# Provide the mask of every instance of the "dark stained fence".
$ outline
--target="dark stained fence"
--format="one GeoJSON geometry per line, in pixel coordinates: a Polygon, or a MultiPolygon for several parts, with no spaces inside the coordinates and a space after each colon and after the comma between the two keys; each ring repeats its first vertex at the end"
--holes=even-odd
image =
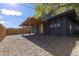
{"type": "Polygon", "coordinates": [[[6,35],[6,30],[4,26],[0,24],[0,40],[2,40],[6,35]]]}

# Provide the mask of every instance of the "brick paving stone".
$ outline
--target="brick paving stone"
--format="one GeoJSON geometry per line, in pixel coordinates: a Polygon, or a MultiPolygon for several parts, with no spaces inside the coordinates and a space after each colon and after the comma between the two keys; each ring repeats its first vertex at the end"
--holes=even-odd
{"type": "Polygon", "coordinates": [[[30,36],[23,37],[22,35],[9,35],[11,36],[6,36],[0,43],[0,55],[3,56],[79,56],[79,37],[54,37],[47,35],[48,36],[44,35],[30,36]]]}

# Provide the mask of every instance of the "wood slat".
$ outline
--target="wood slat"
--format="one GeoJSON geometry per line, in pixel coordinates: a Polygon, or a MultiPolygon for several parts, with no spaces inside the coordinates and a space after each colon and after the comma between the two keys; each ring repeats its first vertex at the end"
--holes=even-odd
{"type": "Polygon", "coordinates": [[[6,35],[6,30],[4,26],[0,24],[0,40],[2,40],[6,35]]]}

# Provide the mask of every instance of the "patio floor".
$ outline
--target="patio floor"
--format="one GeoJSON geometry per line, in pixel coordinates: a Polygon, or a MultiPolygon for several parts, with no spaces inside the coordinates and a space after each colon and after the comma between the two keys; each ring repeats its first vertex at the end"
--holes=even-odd
{"type": "Polygon", "coordinates": [[[68,56],[72,55],[77,56],[78,55],[79,57],[79,37],[56,37],[45,35],[23,35],[25,36],[19,35],[9,35],[11,36],[6,36],[0,43],[0,55],[3,56],[3,55],[8,56],[51,56],[49,55],[56,56],[68,56]]]}

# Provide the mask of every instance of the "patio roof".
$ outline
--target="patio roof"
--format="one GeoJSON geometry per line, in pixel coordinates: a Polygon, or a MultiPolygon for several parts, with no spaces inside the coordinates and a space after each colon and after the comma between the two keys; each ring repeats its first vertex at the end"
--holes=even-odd
{"type": "Polygon", "coordinates": [[[43,23],[46,23],[50,20],[55,20],[61,17],[66,16],[71,19],[69,19],[69,20],[77,24],[79,24],[79,21],[77,19],[76,21],[77,14],[76,16],[76,12],[73,8],[72,10],[69,10],[65,12],[59,14],[51,17],[43,18],[46,20],[41,19],[37,19],[33,17],[29,17],[19,26],[36,26],[43,23]]]}
{"type": "MultiPolygon", "coordinates": [[[[56,15],[50,19],[47,20],[55,20],[59,18],[61,18],[64,16],[68,17],[70,21],[78,25],[79,25],[79,19],[77,19],[77,15],[78,16],[75,9],[71,9],[73,10],[69,10],[64,12],[57,15],[56,15]]],[[[62,19],[62,20],[63,20],[64,19],[62,19]]]]}
{"type": "MultiPolygon", "coordinates": [[[[77,15],[78,16],[75,9],[70,9],[72,10],[69,10],[59,14],[47,19],[48,21],[60,19],[59,18],[65,17],[69,18],[69,22],[70,21],[78,25],[79,25],[79,19],[77,19],[77,15]]],[[[63,20],[63,19],[62,18],[62,20],[63,20]]]]}
{"type": "Polygon", "coordinates": [[[76,17],[77,16],[76,13],[75,9],[71,9],[71,10],[66,11],[57,15],[52,18],[55,18],[65,16],[72,17],[72,16],[76,17]]]}
{"type": "Polygon", "coordinates": [[[29,17],[19,26],[36,26],[40,24],[45,23],[45,21],[40,20],[42,19],[37,19],[33,17],[29,17]]]}

